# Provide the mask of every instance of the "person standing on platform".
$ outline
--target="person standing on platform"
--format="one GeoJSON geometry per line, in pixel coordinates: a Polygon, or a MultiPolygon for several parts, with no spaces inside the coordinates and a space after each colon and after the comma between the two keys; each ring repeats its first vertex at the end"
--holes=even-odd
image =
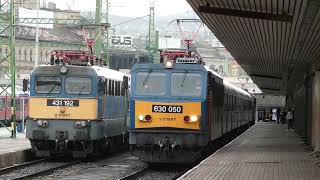
{"type": "Polygon", "coordinates": [[[280,115],[280,120],[282,124],[285,124],[285,112],[284,114],[283,110],[281,110],[280,115]]]}
{"type": "Polygon", "coordinates": [[[280,109],[278,108],[277,107],[276,113],[277,123],[279,124],[281,121],[280,113],[280,109]]]}
{"type": "Polygon", "coordinates": [[[288,123],[288,130],[293,129],[293,113],[291,109],[289,109],[288,113],[287,111],[287,116],[286,116],[288,123]]]}

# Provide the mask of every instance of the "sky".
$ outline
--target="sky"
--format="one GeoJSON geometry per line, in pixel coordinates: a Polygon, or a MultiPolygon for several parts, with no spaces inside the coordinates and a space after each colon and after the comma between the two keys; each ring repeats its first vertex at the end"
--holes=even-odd
{"type": "MultiPolygon", "coordinates": [[[[143,16],[149,14],[150,0],[109,0],[110,6],[110,14],[115,15],[125,16],[132,17],[136,17],[143,16]]],[[[155,0],[154,3],[156,16],[163,16],[176,14],[193,10],[189,5],[186,0],[155,0]]],[[[95,0],[49,0],[46,2],[54,2],[57,4],[57,8],[64,9],[70,8],[74,10],[95,10],[95,0]]],[[[47,0],[42,0],[40,1],[44,2],[47,0]]],[[[104,3],[107,0],[103,0],[104,3]]]]}

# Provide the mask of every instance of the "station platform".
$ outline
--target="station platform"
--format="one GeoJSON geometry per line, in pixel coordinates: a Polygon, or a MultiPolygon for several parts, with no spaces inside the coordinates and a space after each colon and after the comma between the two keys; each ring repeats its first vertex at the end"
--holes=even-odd
{"type": "Polygon", "coordinates": [[[30,151],[31,145],[29,141],[26,137],[25,133],[17,133],[16,138],[10,138],[11,134],[8,130],[4,128],[0,128],[0,168],[6,167],[11,165],[25,162],[31,159],[31,153],[30,151]]]}
{"type": "Polygon", "coordinates": [[[313,180],[320,180],[320,169],[315,163],[317,159],[312,159],[309,152],[305,151],[304,145],[293,131],[288,131],[286,125],[271,123],[257,123],[243,134],[204,160],[198,165],[184,174],[179,178],[180,180],[191,179],[230,180],[313,180]]]}

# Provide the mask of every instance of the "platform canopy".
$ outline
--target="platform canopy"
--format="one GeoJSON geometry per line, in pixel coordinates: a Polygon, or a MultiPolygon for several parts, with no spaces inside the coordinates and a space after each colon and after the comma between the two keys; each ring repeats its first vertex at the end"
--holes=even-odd
{"type": "Polygon", "coordinates": [[[304,82],[304,79],[311,75],[310,70],[312,64],[320,60],[320,0],[187,0],[190,5],[203,21],[223,44],[236,60],[259,87],[262,91],[266,93],[285,94],[295,89],[304,82]]]}

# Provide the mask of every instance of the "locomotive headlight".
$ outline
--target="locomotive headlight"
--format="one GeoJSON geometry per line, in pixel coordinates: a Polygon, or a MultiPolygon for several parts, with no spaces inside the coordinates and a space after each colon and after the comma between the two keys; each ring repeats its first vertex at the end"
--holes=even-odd
{"type": "Polygon", "coordinates": [[[138,118],[141,122],[142,121],[144,120],[144,116],[143,115],[139,115],[138,118]]]}
{"type": "Polygon", "coordinates": [[[152,119],[151,115],[146,115],[145,118],[146,121],[151,121],[152,119]]]}
{"type": "Polygon", "coordinates": [[[48,127],[48,121],[42,121],[42,127],[48,127]]]}
{"type": "Polygon", "coordinates": [[[165,68],[167,68],[172,69],[173,67],[173,63],[174,65],[173,60],[168,60],[166,61],[165,62],[165,68]]]}
{"type": "Polygon", "coordinates": [[[38,120],[37,123],[38,126],[42,126],[43,125],[43,121],[42,120],[38,120]]]}
{"type": "Polygon", "coordinates": [[[81,121],[80,123],[82,127],[85,127],[86,126],[86,122],[85,121],[81,121]]]}
{"type": "Polygon", "coordinates": [[[191,116],[190,117],[190,121],[193,122],[197,122],[199,118],[197,117],[199,116],[193,115],[191,116]]]}
{"type": "Polygon", "coordinates": [[[81,126],[81,122],[77,121],[75,123],[75,127],[78,128],[82,127],[81,126]]]}
{"type": "Polygon", "coordinates": [[[64,74],[68,71],[67,66],[63,65],[60,69],[60,73],[64,74]]]}

